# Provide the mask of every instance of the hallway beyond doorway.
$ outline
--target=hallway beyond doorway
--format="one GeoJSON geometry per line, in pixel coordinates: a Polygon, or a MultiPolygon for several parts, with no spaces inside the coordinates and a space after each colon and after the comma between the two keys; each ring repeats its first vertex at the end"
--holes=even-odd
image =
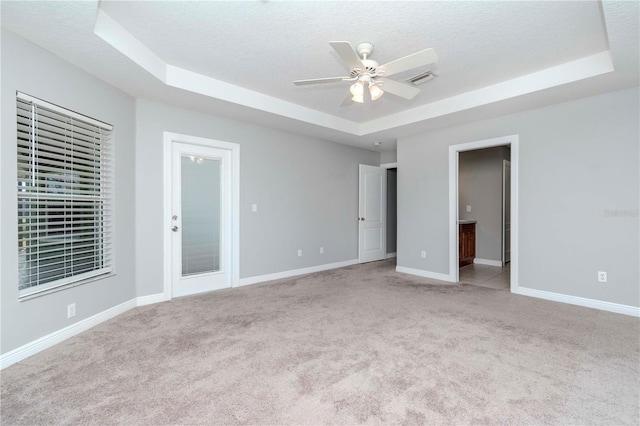
{"type": "Polygon", "coordinates": [[[462,284],[468,284],[508,291],[510,290],[510,263],[509,263],[503,267],[478,264],[473,264],[465,266],[459,269],[459,282],[462,284]]]}

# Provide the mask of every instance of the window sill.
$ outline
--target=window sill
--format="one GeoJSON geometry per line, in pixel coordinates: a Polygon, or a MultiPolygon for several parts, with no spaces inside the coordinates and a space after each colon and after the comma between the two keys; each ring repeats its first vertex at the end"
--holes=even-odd
{"type": "Polygon", "coordinates": [[[115,276],[117,274],[114,272],[111,272],[104,274],[78,281],[75,282],[40,290],[35,290],[29,293],[26,293],[18,296],[18,301],[22,302],[33,299],[53,293],[65,290],[79,286],[89,283],[101,280],[115,276]]]}

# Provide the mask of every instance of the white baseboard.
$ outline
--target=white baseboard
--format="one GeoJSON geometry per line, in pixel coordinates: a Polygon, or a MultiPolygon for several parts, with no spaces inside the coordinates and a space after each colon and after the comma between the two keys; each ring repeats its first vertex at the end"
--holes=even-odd
{"type": "MultiPolygon", "coordinates": [[[[65,340],[136,307],[167,301],[164,292],[152,295],[142,296],[128,301],[42,337],[4,354],[0,355],[0,370],[29,357],[65,340]]],[[[640,317],[640,307],[631,306],[545,291],[517,286],[512,288],[512,293],[612,312],[636,317],[640,317]]],[[[339,268],[356,264],[357,259],[335,263],[265,275],[241,279],[239,286],[247,285],[339,268]]],[[[404,273],[449,282],[454,282],[449,275],[405,267],[397,266],[396,272],[404,273]]]]}
{"type": "Polygon", "coordinates": [[[450,275],[428,271],[411,268],[399,266],[396,266],[396,272],[404,273],[418,276],[433,279],[444,281],[451,283],[455,282],[450,275]]]}
{"type": "Polygon", "coordinates": [[[499,261],[492,260],[477,258],[474,259],[474,264],[478,264],[485,265],[502,267],[502,263],[503,262],[499,261]]]}
{"type": "Polygon", "coordinates": [[[640,307],[636,307],[592,299],[575,296],[567,295],[523,287],[518,287],[512,290],[513,293],[543,299],[570,304],[602,310],[631,316],[640,317],[640,307]]]}
{"type": "Polygon", "coordinates": [[[391,253],[387,253],[386,256],[387,259],[397,257],[397,253],[395,252],[391,253]]]}
{"type": "MultiPolygon", "coordinates": [[[[5,368],[29,357],[112,318],[136,307],[168,301],[164,292],[135,298],[97,314],[56,331],[8,352],[0,356],[0,370],[5,368]]],[[[305,274],[313,273],[352,265],[358,263],[357,259],[353,260],[323,265],[242,279],[239,286],[247,285],[305,274]]]]}
{"type": "Polygon", "coordinates": [[[128,301],[85,319],[77,322],[24,345],[8,352],[0,356],[0,369],[3,369],[15,363],[25,359],[50,347],[91,328],[101,323],[117,316],[131,309],[136,307],[136,298],[128,301]]]}
{"type": "Polygon", "coordinates": [[[29,357],[65,340],[119,315],[133,308],[166,301],[165,293],[159,293],[150,295],[138,297],[111,308],[61,329],[6,353],[0,356],[0,369],[3,369],[13,364],[29,357]]]}
{"type": "Polygon", "coordinates": [[[333,269],[344,267],[359,263],[357,259],[352,260],[321,265],[305,268],[258,276],[243,278],[240,279],[239,284],[234,287],[239,287],[249,285],[275,280],[313,273],[333,269]]]}
{"type": "Polygon", "coordinates": [[[135,299],[136,301],[136,306],[144,306],[146,305],[158,303],[166,301],[171,299],[167,299],[164,292],[160,293],[144,296],[139,297],[135,299]]]}

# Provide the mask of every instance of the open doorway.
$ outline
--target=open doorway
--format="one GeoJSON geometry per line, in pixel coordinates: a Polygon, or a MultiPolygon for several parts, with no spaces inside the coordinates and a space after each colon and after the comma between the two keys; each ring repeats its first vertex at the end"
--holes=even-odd
{"type": "Polygon", "coordinates": [[[460,282],[503,290],[509,290],[509,264],[505,265],[504,258],[505,202],[504,197],[504,162],[510,160],[510,149],[508,145],[504,145],[460,152],[458,160],[458,179],[459,267],[459,278],[460,282]]]}
{"type": "Polygon", "coordinates": [[[386,202],[387,206],[387,213],[386,217],[387,221],[386,256],[387,259],[391,259],[395,265],[397,245],[397,167],[387,168],[387,198],[386,202]]]}
{"type": "Polygon", "coordinates": [[[386,256],[387,262],[395,268],[396,264],[397,248],[397,172],[398,162],[388,162],[380,165],[381,168],[386,169],[386,173],[387,187],[385,205],[386,203],[386,256]]]}
{"type": "Polygon", "coordinates": [[[502,262],[502,266],[505,266],[510,263],[510,245],[511,223],[511,207],[510,203],[511,185],[511,172],[510,151],[509,154],[509,159],[503,160],[502,187],[502,262]]]}
{"type": "Polygon", "coordinates": [[[449,151],[450,169],[450,273],[451,281],[460,282],[516,292],[517,286],[517,187],[518,137],[515,135],[506,137],[451,146],[449,151]]]}

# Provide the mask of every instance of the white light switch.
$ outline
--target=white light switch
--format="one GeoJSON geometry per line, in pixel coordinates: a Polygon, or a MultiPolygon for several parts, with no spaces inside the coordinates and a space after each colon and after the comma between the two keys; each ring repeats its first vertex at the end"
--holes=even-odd
{"type": "Polygon", "coordinates": [[[469,205],[466,206],[466,211],[469,212],[471,212],[471,206],[469,205]]]}
{"type": "Polygon", "coordinates": [[[252,212],[257,212],[257,204],[252,204],[252,212]]]}

